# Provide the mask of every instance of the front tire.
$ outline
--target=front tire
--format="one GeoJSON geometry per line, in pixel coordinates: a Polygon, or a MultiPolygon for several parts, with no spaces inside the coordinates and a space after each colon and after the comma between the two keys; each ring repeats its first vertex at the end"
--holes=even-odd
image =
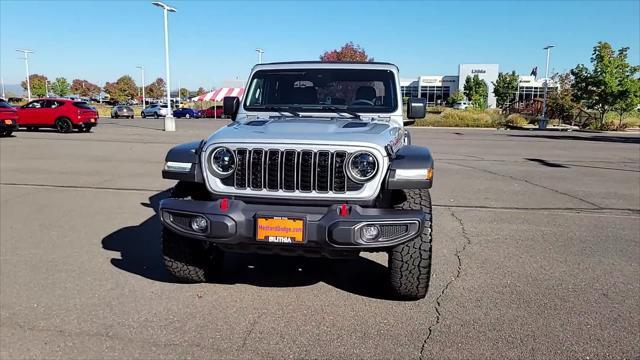
{"type": "Polygon", "coordinates": [[[55,125],[58,132],[63,133],[67,133],[71,132],[73,128],[73,124],[72,124],[70,119],[66,118],[60,118],[56,120],[55,125]]]}
{"type": "Polygon", "coordinates": [[[406,199],[394,207],[398,209],[415,210],[423,210],[427,215],[427,220],[423,232],[413,239],[389,250],[389,277],[391,290],[396,297],[408,300],[417,300],[425,297],[428,289],[431,274],[432,222],[432,208],[429,189],[412,189],[403,191],[406,199]]]}
{"type": "Polygon", "coordinates": [[[156,112],[155,111],[154,116],[157,120],[159,118],[159,114],[156,112]]]}
{"type": "Polygon", "coordinates": [[[142,118],[146,118],[146,114],[143,112],[141,112],[141,116],[142,118]]]}
{"type": "MultiPolygon", "coordinates": [[[[162,251],[165,268],[173,277],[182,282],[191,283],[205,282],[212,279],[216,273],[220,271],[224,253],[213,244],[205,241],[180,236],[169,229],[163,228],[161,236],[162,238],[162,251]]],[[[184,182],[180,182],[172,189],[171,198],[188,199],[208,199],[208,193],[202,184],[197,184],[184,182]]]]}

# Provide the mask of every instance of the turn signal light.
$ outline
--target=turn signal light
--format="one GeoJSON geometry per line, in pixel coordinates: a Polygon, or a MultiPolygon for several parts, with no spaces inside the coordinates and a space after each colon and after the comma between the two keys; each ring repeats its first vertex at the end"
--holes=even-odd
{"type": "Polygon", "coordinates": [[[428,168],[427,171],[426,176],[426,180],[431,181],[432,181],[433,177],[433,168],[428,168]]]}

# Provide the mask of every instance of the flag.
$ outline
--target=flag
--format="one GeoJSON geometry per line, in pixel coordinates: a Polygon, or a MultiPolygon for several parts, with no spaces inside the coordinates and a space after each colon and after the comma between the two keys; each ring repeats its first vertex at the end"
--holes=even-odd
{"type": "Polygon", "coordinates": [[[538,69],[538,67],[537,66],[533,68],[530,74],[532,76],[537,77],[538,69]]]}

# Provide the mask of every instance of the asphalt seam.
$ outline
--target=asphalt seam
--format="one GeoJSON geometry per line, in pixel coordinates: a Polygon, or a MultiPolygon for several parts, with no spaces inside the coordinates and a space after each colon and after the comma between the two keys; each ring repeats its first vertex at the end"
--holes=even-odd
{"type": "Polygon", "coordinates": [[[462,255],[471,244],[471,240],[468,234],[464,223],[460,217],[456,215],[452,209],[449,209],[451,216],[458,222],[462,237],[465,240],[461,249],[456,249],[454,254],[457,261],[457,265],[456,272],[452,278],[448,281],[442,289],[439,295],[436,297],[434,309],[436,314],[436,320],[429,326],[427,335],[422,345],[419,358],[423,359],[424,351],[429,340],[433,334],[435,327],[440,324],[442,318],[442,314],[440,310],[442,306],[442,299],[452,283],[460,277],[462,270],[462,255]]]}
{"type": "Polygon", "coordinates": [[[456,166],[472,169],[483,172],[502,177],[509,178],[513,180],[519,181],[541,188],[554,192],[558,194],[562,195],[578,200],[595,207],[601,210],[603,207],[597,204],[574,195],[563,192],[559,190],[555,189],[539,184],[532,182],[528,180],[509,175],[503,174],[488,170],[467,165],[458,164],[451,162],[443,162],[456,166]]]}

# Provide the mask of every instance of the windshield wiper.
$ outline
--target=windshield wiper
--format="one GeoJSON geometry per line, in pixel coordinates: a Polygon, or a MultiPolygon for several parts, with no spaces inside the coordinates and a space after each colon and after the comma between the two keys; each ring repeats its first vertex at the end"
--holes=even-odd
{"type": "Polygon", "coordinates": [[[264,109],[268,111],[273,111],[282,113],[283,112],[289,113],[295,117],[300,117],[299,113],[293,110],[288,106],[265,106],[264,109]]]}
{"type": "Polygon", "coordinates": [[[320,108],[324,110],[329,110],[333,111],[337,113],[345,113],[357,119],[361,119],[361,115],[356,112],[349,110],[348,110],[346,106],[341,106],[341,107],[330,105],[324,105],[320,108]]]}

